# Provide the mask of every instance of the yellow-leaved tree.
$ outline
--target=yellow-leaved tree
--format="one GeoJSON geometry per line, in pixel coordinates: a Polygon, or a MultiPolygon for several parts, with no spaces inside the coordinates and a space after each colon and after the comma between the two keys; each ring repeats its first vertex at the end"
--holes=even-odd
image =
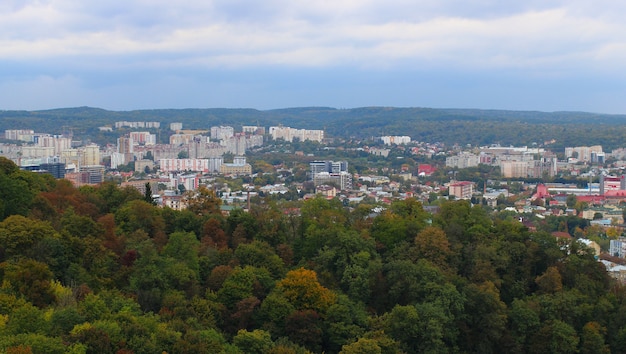
{"type": "Polygon", "coordinates": [[[330,290],[321,285],[318,281],[316,272],[302,268],[290,271],[286,275],[286,277],[277,283],[277,289],[282,292],[284,296],[296,309],[305,310],[309,309],[323,312],[336,302],[336,295],[330,290]]]}

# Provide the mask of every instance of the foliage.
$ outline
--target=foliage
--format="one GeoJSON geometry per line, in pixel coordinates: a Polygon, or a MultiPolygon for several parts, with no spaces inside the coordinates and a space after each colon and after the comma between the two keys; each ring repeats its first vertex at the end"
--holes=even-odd
{"type": "MultiPolygon", "coordinates": [[[[315,198],[299,204],[270,198],[258,199],[249,212],[238,209],[225,218],[212,191],[201,191],[192,210],[178,211],[155,206],[137,192],[106,183],[96,187],[75,188],[61,181],[54,183],[17,170],[15,165],[0,159],[0,176],[12,175],[24,183],[26,209],[4,207],[0,227],[0,351],[10,353],[156,353],[160,352],[261,353],[485,353],[508,352],[602,353],[626,351],[626,288],[612,281],[590,250],[577,242],[559,243],[546,231],[583,229],[589,237],[602,238],[603,234],[575,217],[546,218],[538,231],[530,231],[514,219],[493,217],[484,209],[464,201],[440,203],[439,214],[429,215],[414,198],[392,203],[379,216],[370,215],[371,205],[353,207],[334,200],[315,198]]],[[[23,198],[14,189],[3,194],[23,198]]],[[[269,168],[259,161],[258,168],[269,168]]]]}

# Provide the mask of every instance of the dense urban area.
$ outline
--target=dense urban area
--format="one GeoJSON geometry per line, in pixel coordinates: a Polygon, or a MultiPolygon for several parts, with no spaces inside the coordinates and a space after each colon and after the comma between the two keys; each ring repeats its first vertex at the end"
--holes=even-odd
{"type": "Polygon", "coordinates": [[[97,134],[82,137],[69,125],[52,134],[36,128],[5,129],[0,150],[0,349],[8,353],[484,353],[626,353],[626,240],[624,231],[626,211],[626,149],[615,145],[606,151],[599,145],[561,147],[555,138],[516,147],[496,141],[482,145],[460,140],[455,144],[404,135],[357,136],[330,134],[322,126],[312,129],[284,126],[239,125],[187,126],[185,122],[123,120],[97,127],[97,134]]]}

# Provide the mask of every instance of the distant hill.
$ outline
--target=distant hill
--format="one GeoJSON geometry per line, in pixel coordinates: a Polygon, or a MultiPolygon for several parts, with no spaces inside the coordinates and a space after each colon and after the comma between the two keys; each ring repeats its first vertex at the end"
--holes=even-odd
{"type": "Polygon", "coordinates": [[[553,112],[459,109],[407,108],[385,107],[365,107],[349,109],[339,109],[327,107],[306,107],[269,110],[212,108],[208,109],[169,109],[114,111],[88,107],[78,107],[36,111],[0,111],[0,129],[33,129],[39,132],[61,133],[64,127],[71,127],[76,134],[93,135],[98,126],[110,125],[119,120],[138,121],[160,121],[166,130],[170,122],[182,122],[185,128],[204,129],[220,124],[238,127],[258,124],[262,126],[281,125],[310,129],[324,129],[329,137],[355,138],[359,139],[383,135],[409,135],[415,140],[421,141],[480,145],[498,143],[505,145],[530,145],[534,143],[541,145],[546,141],[555,140],[554,147],[561,148],[566,146],[602,144],[607,149],[623,146],[626,133],[626,115],[614,115],[579,112],[553,112]]]}

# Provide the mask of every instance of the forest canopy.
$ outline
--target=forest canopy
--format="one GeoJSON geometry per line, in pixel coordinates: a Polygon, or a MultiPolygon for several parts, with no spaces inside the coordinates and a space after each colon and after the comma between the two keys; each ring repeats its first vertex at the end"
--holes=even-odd
{"type": "Polygon", "coordinates": [[[623,287],[611,280],[590,249],[574,241],[559,242],[546,231],[531,232],[516,220],[502,220],[465,201],[444,202],[436,214],[427,213],[416,199],[393,201],[383,212],[372,214],[366,204],[353,209],[336,200],[316,198],[299,203],[263,199],[247,212],[237,209],[225,216],[212,202],[210,193],[192,209],[180,211],[155,206],[134,189],[109,184],[77,188],[66,182],[19,170],[9,161],[0,157],[0,180],[14,182],[0,184],[3,205],[0,222],[0,351],[11,353],[322,353],[524,353],[528,352],[593,353],[626,352],[626,293],[623,287]]]}

